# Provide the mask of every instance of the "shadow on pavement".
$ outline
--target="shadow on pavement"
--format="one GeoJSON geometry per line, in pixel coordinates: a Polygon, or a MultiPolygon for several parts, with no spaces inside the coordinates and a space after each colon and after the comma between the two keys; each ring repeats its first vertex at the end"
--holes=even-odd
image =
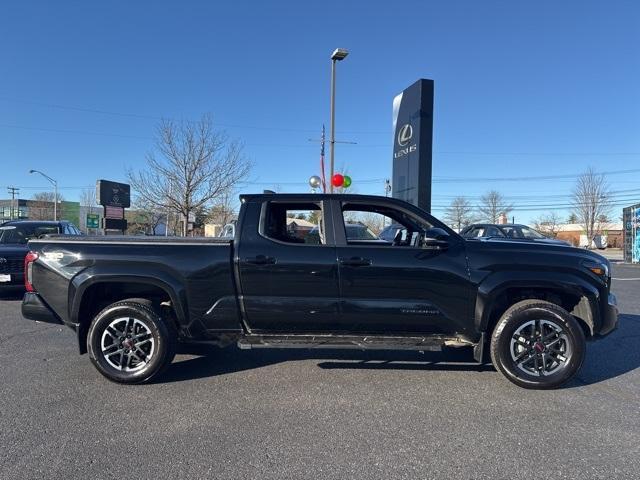
{"type": "Polygon", "coordinates": [[[569,383],[566,387],[576,387],[600,382],[617,377],[640,368],[640,350],[637,345],[640,340],[640,315],[628,314],[620,314],[619,318],[618,329],[605,338],[588,343],[585,363],[575,379],[569,383]]]}
{"type": "Polygon", "coordinates": [[[373,351],[317,349],[306,350],[286,349],[268,349],[240,350],[235,347],[220,349],[213,347],[199,345],[194,347],[182,346],[179,353],[198,356],[194,358],[173,362],[162,377],[158,379],[158,383],[174,382],[232,373],[253,369],[284,362],[304,360],[318,360],[318,367],[325,369],[411,370],[435,371],[440,370],[463,371],[495,371],[491,365],[480,365],[473,362],[471,349],[459,349],[442,352],[428,352],[422,353],[410,351],[373,351]]]}
{"type": "MultiPolygon", "coordinates": [[[[255,369],[284,362],[304,360],[318,360],[317,366],[324,369],[411,370],[436,371],[495,371],[492,365],[480,365],[473,362],[471,349],[455,349],[439,352],[376,351],[318,349],[307,350],[273,349],[240,350],[236,347],[220,348],[204,345],[188,346],[180,346],[179,354],[195,355],[195,357],[173,362],[162,377],[158,379],[159,383],[176,382],[255,369]]],[[[576,379],[572,380],[565,388],[572,388],[600,382],[623,375],[640,367],[640,350],[635,346],[640,339],[640,315],[621,314],[618,330],[603,339],[588,343],[586,360],[576,379]]]]}

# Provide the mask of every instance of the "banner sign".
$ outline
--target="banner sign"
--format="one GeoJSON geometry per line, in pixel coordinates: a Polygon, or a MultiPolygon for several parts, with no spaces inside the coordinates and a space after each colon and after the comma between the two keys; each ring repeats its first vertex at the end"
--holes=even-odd
{"type": "Polygon", "coordinates": [[[640,263],[640,203],[623,209],[623,248],[624,261],[628,263],[640,263]]]}
{"type": "Polygon", "coordinates": [[[127,219],[119,219],[103,218],[103,230],[121,230],[122,232],[126,231],[127,227],[127,219]]]}
{"type": "Polygon", "coordinates": [[[394,135],[393,158],[392,191],[393,197],[404,200],[430,212],[431,206],[432,162],[434,80],[420,79],[394,98],[393,103],[393,125],[394,135]]]}
{"type": "Polygon", "coordinates": [[[106,206],[105,207],[105,218],[114,219],[123,219],[124,217],[124,210],[122,207],[106,206]]]}
{"type": "Polygon", "coordinates": [[[98,180],[96,184],[96,193],[98,204],[105,206],[111,206],[125,208],[130,208],[130,186],[131,185],[104,180],[98,180]]]}

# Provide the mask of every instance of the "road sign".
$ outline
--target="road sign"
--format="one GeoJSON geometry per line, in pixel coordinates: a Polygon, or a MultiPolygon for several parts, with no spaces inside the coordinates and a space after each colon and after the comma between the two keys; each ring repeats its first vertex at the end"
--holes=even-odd
{"type": "Polygon", "coordinates": [[[99,228],[99,218],[100,218],[98,214],[95,214],[87,213],[86,218],[86,228],[97,229],[99,228]]]}

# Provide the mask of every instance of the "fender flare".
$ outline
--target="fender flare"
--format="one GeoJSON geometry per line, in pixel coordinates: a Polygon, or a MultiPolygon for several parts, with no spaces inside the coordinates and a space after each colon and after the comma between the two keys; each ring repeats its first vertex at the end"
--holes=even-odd
{"type": "Polygon", "coordinates": [[[535,272],[527,271],[520,272],[514,271],[504,271],[495,273],[485,278],[478,287],[474,316],[475,329],[479,332],[485,332],[489,329],[490,314],[497,300],[506,290],[514,288],[527,288],[548,289],[573,295],[581,299],[572,312],[586,322],[592,334],[597,330],[600,323],[598,304],[600,300],[600,293],[597,287],[591,282],[577,274],[565,272],[539,271],[535,272]]]}
{"type": "Polygon", "coordinates": [[[70,320],[77,325],[82,322],[79,316],[80,307],[84,298],[85,293],[88,288],[101,283],[111,283],[116,282],[145,284],[160,288],[168,294],[173,306],[179,323],[183,326],[189,322],[188,314],[186,309],[187,305],[186,291],[178,279],[167,273],[153,268],[142,268],[134,273],[121,271],[117,266],[109,267],[102,265],[97,269],[90,267],[77,275],[71,280],[69,291],[69,304],[70,320]]]}

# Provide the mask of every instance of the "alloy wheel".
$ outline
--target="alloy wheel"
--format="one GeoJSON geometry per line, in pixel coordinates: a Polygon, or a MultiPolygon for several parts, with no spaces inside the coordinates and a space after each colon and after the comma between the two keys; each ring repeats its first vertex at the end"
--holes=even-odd
{"type": "Polygon", "coordinates": [[[135,372],[145,367],[153,357],[156,345],[153,335],[149,327],[141,320],[130,317],[122,317],[114,320],[106,327],[102,335],[100,344],[103,357],[110,366],[120,371],[127,372],[135,372]]]}
{"type": "Polygon", "coordinates": [[[571,360],[572,350],[568,336],[563,327],[550,320],[532,320],[521,325],[512,336],[510,346],[511,358],[519,369],[530,375],[545,376],[558,373],[566,368],[571,360]]]}

